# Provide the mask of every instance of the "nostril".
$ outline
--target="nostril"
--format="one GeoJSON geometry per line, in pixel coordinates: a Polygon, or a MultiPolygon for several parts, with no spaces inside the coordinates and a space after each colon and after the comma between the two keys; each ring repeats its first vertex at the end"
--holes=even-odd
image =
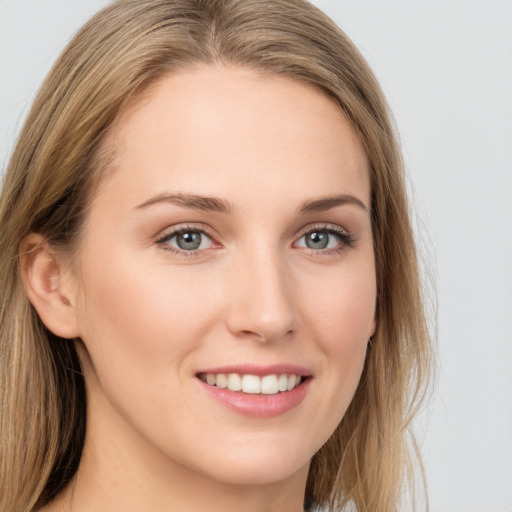
{"type": "Polygon", "coordinates": [[[241,333],[242,337],[248,338],[252,338],[263,343],[267,342],[266,336],[257,332],[252,331],[248,330],[242,330],[241,333]]]}
{"type": "Polygon", "coordinates": [[[262,343],[270,343],[277,340],[290,336],[293,332],[293,330],[289,330],[281,334],[278,329],[273,330],[269,329],[262,330],[262,332],[258,332],[249,330],[241,330],[238,335],[243,338],[253,339],[262,343]]]}

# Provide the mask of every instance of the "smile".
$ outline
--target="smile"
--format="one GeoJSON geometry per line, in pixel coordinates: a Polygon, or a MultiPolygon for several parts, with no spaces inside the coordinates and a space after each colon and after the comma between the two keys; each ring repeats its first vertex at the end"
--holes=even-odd
{"type": "Polygon", "coordinates": [[[250,374],[228,373],[230,374],[220,373],[216,374],[212,373],[200,373],[198,376],[201,380],[211,386],[236,392],[241,392],[247,394],[256,394],[273,395],[284,392],[291,391],[301,384],[303,378],[299,375],[293,374],[275,374],[260,376],[250,374]]]}
{"type": "Polygon", "coordinates": [[[254,418],[270,418],[282,415],[298,407],[305,398],[313,380],[313,373],[310,369],[292,364],[276,364],[263,366],[251,364],[238,364],[200,370],[195,376],[197,381],[209,397],[235,413],[254,418]]]}

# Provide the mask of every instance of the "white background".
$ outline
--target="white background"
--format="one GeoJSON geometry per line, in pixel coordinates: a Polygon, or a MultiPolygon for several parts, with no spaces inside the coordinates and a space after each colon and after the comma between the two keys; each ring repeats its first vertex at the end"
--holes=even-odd
{"type": "MultiPolygon", "coordinates": [[[[408,0],[316,0],[317,4],[347,32],[369,61],[381,81],[397,119],[409,172],[415,189],[414,206],[419,218],[417,232],[429,254],[426,264],[436,275],[439,308],[437,385],[431,405],[418,424],[429,484],[431,512],[512,512],[512,1],[508,0],[408,0]]],[[[0,0],[0,164],[5,168],[9,151],[36,89],[71,34],[92,14],[108,2],[101,0],[0,0]]]]}

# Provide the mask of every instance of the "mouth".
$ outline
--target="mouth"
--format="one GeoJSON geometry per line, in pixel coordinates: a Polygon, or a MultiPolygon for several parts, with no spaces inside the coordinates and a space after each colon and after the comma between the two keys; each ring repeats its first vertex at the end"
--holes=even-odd
{"type": "Polygon", "coordinates": [[[275,395],[292,391],[303,383],[308,377],[297,374],[276,373],[262,376],[250,374],[234,373],[198,373],[198,378],[210,386],[235,392],[252,395],[275,395]]]}
{"type": "Polygon", "coordinates": [[[255,418],[270,418],[282,415],[298,407],[307,395],[314,376],[305,368],[299,366],[286,364],[279,364],[267,366],[247,365],[233,365],[202,370],[196,374],[197,381],[200,383],[207,395],[230,410],[242,415],[255,418]]]}

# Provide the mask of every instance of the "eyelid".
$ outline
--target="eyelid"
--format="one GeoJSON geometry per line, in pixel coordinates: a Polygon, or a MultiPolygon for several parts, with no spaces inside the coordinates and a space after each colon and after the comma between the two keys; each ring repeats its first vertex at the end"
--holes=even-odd
{"type": "Polygon", "coordinates": [[[155,242],[162,250],[187,257],[198,256],[210,249],[216,249],[223,246],[217,241],[217,236],[210,227],[201,223],[197,224],[187,223],[176,225],[169,228],[157,235],[155,242]],[[179,234],[187,231],[198,232],[208,237],[213,243],[214,247],[203,249],[197,249],[188,251],[183,250],[166,243],[171,239],[179,234]]]}
{"type": "MultiPolygon", "coordinates": [[[[156,238],[155,243],[163,250],[182,256],[188,257],[201,256],[211,249],[223,248],[222,244],[217,241],[218,237],[208,225],[201,223],[196,224],[192,223],[185,223],[172,226],[161,232],[156,238]],[[182,250],[167,243],[170,239],[179,234],[188,231],[193,231],[201,233],[206,236],[212,241],[213,247],[191,250],[182,250]]],[[[320,249],[312,249],[305,246],[298,246],[316,255],[327,255],[341,252],[347,248],[352,248],[357,241],[349,231],[345,228],[336,224],[322,223],[310,224],[300,229],[294,238],[293,247],[306,235],[314,231],[322,231],[327,232],[338,238],[339,242],[335,247],[320,249]]]]}
{"type": "Polygon", "coordinates": [[[307,247],[301,246],[310,251],[316,255],[334,253],[338,253],[346,248],[352,248],[357,241],[351,233],[350,231],[343,227],[335,224],[323,223],[319,223],[317,224],[310,224],[302,228],[299,232],[299,234],[295,239],[294,245],[305,236],[309,233],[316,231],[322,231],[330,233],[338,237],[339,243],[336,247],[321,249],[312,249],[307,247]]]}

